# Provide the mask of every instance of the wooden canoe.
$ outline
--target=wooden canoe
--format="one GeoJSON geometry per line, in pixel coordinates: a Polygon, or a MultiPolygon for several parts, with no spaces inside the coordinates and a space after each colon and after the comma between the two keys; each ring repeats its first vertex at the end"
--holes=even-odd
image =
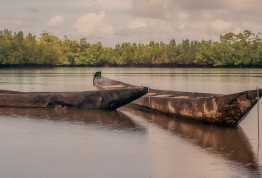
{"type": "MultiPolygon", "coordinates": [[[[262,90],[255,90],[245,91],[237,93],[224,95],[226,94],[199,93],[195,92],[172,91],[156,89],[148,88],[148,94],[147,94],[131,103],[130,104],[152,110],[155,110],[163,113],[170,114],[174,115],[183,119],[190,119],[194,120],[208,123],[212,123],[222,125],[227,125],[234,126],[239,124],[246,116],[258,101],[262,94],[262,90]]],[[[101,73],[96,73],[94,76],[94,84],[98,90],[114,90],[109,88],[106,86],[118,85],[124,86],[124,88],[131,88],[136,86],[107,78],[101,76],[101,73]]]]}
{"type": "Polygon", "coordinates": [[[39,108],[66,108],[77,109],[100,110],[114,110],[135,100],[147,93],[148,89],[144,87],[137,87],[133,88],[125,88],[113,90],[105,91],[95,91],[73,92],[23,92],[4,90],[0,90],[0,107],[16,107],[39,108]]]}

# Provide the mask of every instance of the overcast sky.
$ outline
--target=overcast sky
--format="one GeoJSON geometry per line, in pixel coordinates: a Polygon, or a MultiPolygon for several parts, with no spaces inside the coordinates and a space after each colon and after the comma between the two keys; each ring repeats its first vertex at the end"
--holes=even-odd
{"type": "Polygon", "coordinates": [[[262,31],[262,0],[70,0],[0,0],[0,30],[8,29],[14,32],[22,31],[26,34],[31,33],[39,37],[42,32],[48,32],[62,39],[64,35],[73,40],[78,40],[85,37],[89,43],[102,42],[103,46],[108,46],[113,47],[118,43],[129,42],[134,43],[148,43],[151,41],[169,43],[170,39],[175,39],[179,44],[183,39],[196,40],[211,40],[218,41],[220,35],[230,32],[238,33],[247,30],[257,33],[262,31]]]}

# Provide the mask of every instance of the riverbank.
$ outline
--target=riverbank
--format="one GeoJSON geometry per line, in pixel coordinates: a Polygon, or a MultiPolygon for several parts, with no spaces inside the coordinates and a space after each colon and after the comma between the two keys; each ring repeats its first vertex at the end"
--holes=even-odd
{"type": "Polygon", "coordinates": [[[64,67],[114,67],[141,68],[184,68],[262,68],[262,65],[233,65],[221,66],[203,65],[190,65],[172,64],[157,64],[159,65],[153,64],[138,64],[126,65],[128,64],[122,65],[92,65],[60,65],[42,64],[9,64],[5,65],[0,65],[0,69],[3,68],[45,68],[64,67]]]}

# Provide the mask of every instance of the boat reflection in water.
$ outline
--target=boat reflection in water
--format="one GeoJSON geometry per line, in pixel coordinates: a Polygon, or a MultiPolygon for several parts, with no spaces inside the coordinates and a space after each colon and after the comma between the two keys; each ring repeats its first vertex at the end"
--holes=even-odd
{"type": "Polygon", "coordinates": [[[100,128],[133,131],[143,132],[146,130],[134,122],[126,115],[116,110],[112,111],[84,110],[75,110],[51,109],[19,108],[14,108],[10,107],[0,108],[0,115],[14,117],[24,117],[34,119],[41,119],[57,121],[61,121],[80,124],[86,124],[99,126],[100,128]]]}
{"type": "MultiPolygon", "coordinates": [[[[232,166],[241,172],[245,170],[250,177],[261,177],[261,171],[256,156],[252,150],[252,146],[240,126],[234,127],[220,127],[212,125],[206,125],[202,123],[185,121],[166,115],[155,112],[141,110],[131,107],[126,106],[114,111],[100,111],[78,110],[66,110],[44,109],[20,108],[0,108],[0,116],[6,116],[17,119],[36,119],[39,121],[66,122],[74,124],[80,124],[95,127],[95,130],[101,129],[109,131],[113,130],[121,130],[128,133],[133,133],[140,136],[135,139],[141,139],[138,143],[133,141],[124,143],[132,144],[132,150],[139,146],[138,150],[134,150],[133,154],[136,155],[137,153],[141,154],[141,148],[144,154],[148,150],[147,146],[155,146],[153,145],[147,144],[147,134],[151,134],[143,123],[148,121],[153,124],[158,128],[163,129],[168,132],[171,137],[175,136],[199,148],[205,152],[209,154],[221,157],[232,166]],[[143,120],[137,120],[137,118],[142,119],[143,120]]],[[[131,137],[125,137],[120,134],[114,135],[120,138],[133,138],[131,137]]],[[[145,155],[140,161],[144,159],[151,159],[145,155]]],[[[185,169],[178,166],[176,169],[185,169]]],[[[123,147],[124,150],[133,151],[123,147]]],[[[167,151],[175,151],[173,148],[167,151]]],[[[113,145],[112,149],[116,149],[113,145]]],[[[189,163],[192,158],[189,158],[189,163]]],[[[101,164],[104,160],[102,158],[101,164]]],[[[90,149],[92,147],[86,147],[90,149]]],[[[130,166],[134,166],[131,163],[130,166]]],[[[157,168],[153,168],[154,171],[157,168]]]]}
{"type": "Polygon", "coordinates": [[[187,141],[188,141],[194,145],[205,149],[208,153],[220,156],[226,160],[233,161],[233,165],[237,167],[241,166],[248,170],[253,177],[261,176],[261,172],[260,167],[258,163],[257,158],[252,150],[252,147],[247,137],[240,126],[232,127],[222,127],[213,125],[209,125],[197,122],[188,121],[181,119],[175,118],[168,115],[163,114],[156,112],[142,110],[131,106],[126,106],[119,109],[125,113],[139,116],[158,126],[187,141]]]}

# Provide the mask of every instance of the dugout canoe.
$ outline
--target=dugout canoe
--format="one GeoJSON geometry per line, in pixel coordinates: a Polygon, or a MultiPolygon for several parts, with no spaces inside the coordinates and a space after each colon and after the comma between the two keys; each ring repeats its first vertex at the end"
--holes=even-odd
{"type": "MultiPolygon", "coordinates": [[[[163,113],[168,114],[174,115],[183,119],[189,119],[202,122],[223,125],[234,126],[239,124],[247,115],[260,99],[262,95],[261,89],[255,90],[244,91],[236,93],[230,94],[223,94],[203,93],[193,92],[173,91],[156,89],[148,88],[148,93],[142,97],[134,101],[130,104],[141,107],[146,109],[155,110],[163,113]]],[[[129,88],[138,87],[133,85],[111,79],[101,76],[101,72],[94,73],[94,84],[98,90],[113,90],[119,88],[129,88]]]]}
{"type": "Polygon", "coordinates": [[[147,93],[148,89],[144,87],[137,87],[133,88],[123,88],[114,90],[104,91],[96,91],[70,92],[24,92],[5,90],[0,90],[0,107],[15,107],[38,108],[63,108],[76,109],[99,110],[114,110],[135,100],[147,93]]]}

